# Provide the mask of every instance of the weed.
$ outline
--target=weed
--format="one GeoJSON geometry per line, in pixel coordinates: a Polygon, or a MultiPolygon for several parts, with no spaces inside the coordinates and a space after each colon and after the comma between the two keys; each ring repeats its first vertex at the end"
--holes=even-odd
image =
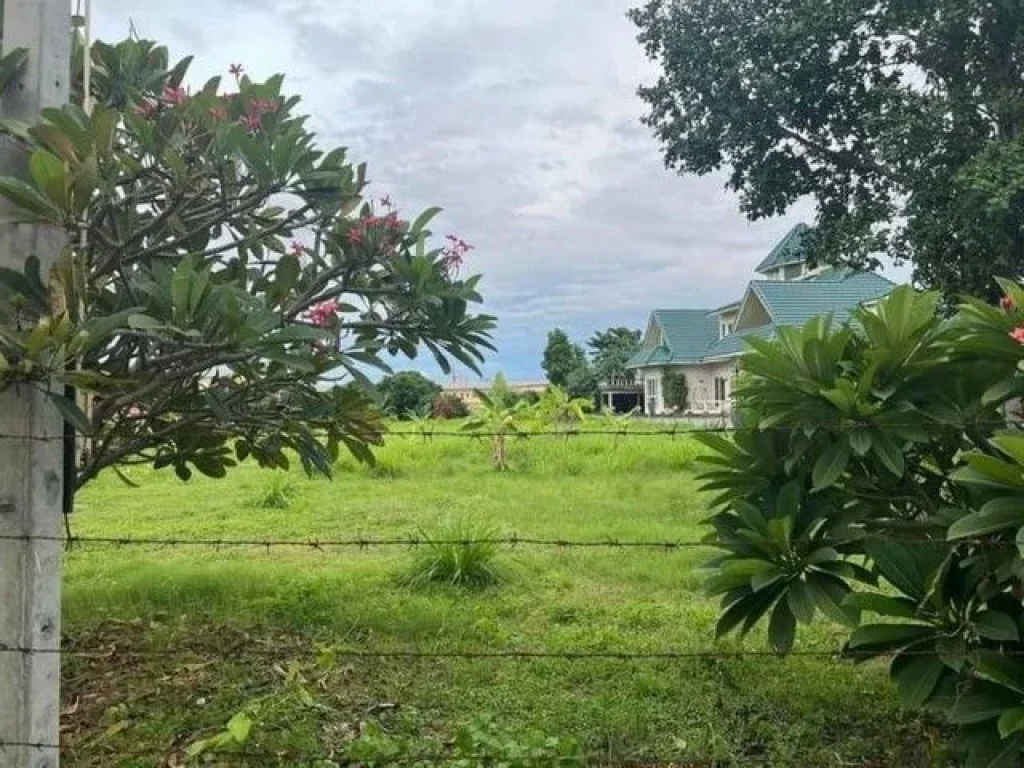
{"type": "Polygon", "coordinates": [[[424,543],[416,554],[412,572],[408,579],[410,584],[419,585],[431,583],[479,589],[495,583],[499,578],[499,572],[493,561],[498,552],[498,545],[484,540],[497,538],[498,534],[494,529],[460,520],[443,522],[433,533],[420,532],[424,543]]]}
{"type": "Polygon", "coordinates": [[[288,509],[298,494],[298,485],[286,473],[276,471],[271,474],[270,479],[255,500],[255,506],[266,509],[288,509]]]}

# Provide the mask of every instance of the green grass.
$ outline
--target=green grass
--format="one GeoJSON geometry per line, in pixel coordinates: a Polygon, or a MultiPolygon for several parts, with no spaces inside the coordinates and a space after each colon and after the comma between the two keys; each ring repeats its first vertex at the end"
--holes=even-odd
{"type": "MultiPolygon", "coordinates": [[[[702,596],[700,567],[709,550],[504,549],[493,559],[502,579],[483,590],[408,582],[418,554],[401,548],[322,552],[306,549],[93,548],[75,550],[67,559],[64,626],[72,648],[97,653],[95,658],[69,657],[64,674],[70,766],[150,766],[221,730],[237,711],[252,710],[254,724],[246,748],[280,755],[280,765],[306,765],[296,754],[353,755],[447,742],[485,713],[510,734],[534,732],[578,742],[581,752],[688,765],[870,766],[943,764],[943,741],[934,724],[899,708],[880,664],[855,666],[815,657],[628,661],[502,660],[325,658],[324,649],[647,651],[742,647],[735,640],[713,643],[717,605],[702,596]],[[140,658],[115,652],[145,649],[140,658]]],[[[294,489],[284,510],[259,503],[273,483],[268,473],[248,464],[221,481],[199,478],[183,485],[170,472],[133,471],[139,490],[104,476],[81,494],[74,524],[78,534],[151,537],[330,538],[418,535],[454,518],[501,534],[570,539],[696,540],[705,511],[691,471],[700,447],[686,437],[582,437],[511,442],[511,473],[493,472],[486,442],[451,438],[391,438],[372,469],[343,458],[333,481],[290,474],[294,489]]],[[[798,647],[835,649],[843,630],[822,623],[801,634],[798,647]]],[[[763,633],[755,633],[742,646],[764,649],[763,633]]]]}

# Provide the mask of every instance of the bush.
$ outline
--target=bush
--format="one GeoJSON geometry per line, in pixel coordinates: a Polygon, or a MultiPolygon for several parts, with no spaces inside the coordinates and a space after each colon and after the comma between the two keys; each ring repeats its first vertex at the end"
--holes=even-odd
{"type": "Polygon", "coordinates": [[[688,406],[688,387],[685,375],[681,373],[667,373],[664,377],[664,397],[666,405],[679,411],[685,411],[688,406]]]}
{"type": "Polygon", "coordinates": [[[753,350],[744,357],[737,401],[745,425],[731,441],[710,433],[700,438],[718,453],[704,478],[716,495],[711,540],[726,552],[716,562],[707,587],[723,599],[717,633],[746,632],[767,616],[769,645],[781,655],[792,649],[799,624],[809,624],[818,613],[853,629],[844,650],[859,659],[891,655],[890,674],[905,705],[941,711],[960,729],[970,766],[1017,765],[1024,754],[1024,607],[1020,598],[1024,585],[1024,434],[1007,430],[1001,407],[1024,391],[1024,289],[1005,282],[1001,309],[969,299],[950,322],[938,314],[938,296],[900,288],[873,308],[856,311],[849,326],[834,329],[826,318],[815,319],[801,329],[780,329],[778,341],[750,340],[753,350]]]}
{"type": "Polygon", "coordinates": [[[472,588],[483,588],[498,581],[499,573],[493,562],[500,546],[490,540],[499,535],[491,528],[460,521],[450,521],[443,524],[433,533],[421,532],[423,543],[416,555],[413,571],[409,581],[416,586],[432,583],[472,588]]]}
{"type": "Polygon", "coordinates": [[[445,393],[441,393],[434,399],[432,410],[432,417],[436,419],[447,420],[466,418],[470,415],[470,410],[467,404],[460,398],[453,394],[445,393]]]}

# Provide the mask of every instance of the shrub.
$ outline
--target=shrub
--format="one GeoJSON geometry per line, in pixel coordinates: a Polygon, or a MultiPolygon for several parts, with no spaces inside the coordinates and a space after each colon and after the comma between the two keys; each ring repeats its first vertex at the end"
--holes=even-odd
{"type": "Polygon", "coordinates": [[[436,419],[446,420],[459,419],[468,417],[470,413],[468,405],[460,398],[454,394],[446,393],[441,393],[434,399],[432,410],[432,417],[436,419]]]}
{"type": "Polygon", "coordinates": [[[1006,295],[1000,309],[969,299],[951,321],[938,315],[938,296],[899,288],[874,308],[855,311],[850,326],[835,328],[822,317],[801,328],[780,329],[778,341],[752,340],[753,350],[744,357],[737,401],[745,425],[731,441],[710,433],[700,438],[717,453],[704,477],[707,489],[716,491],[711,541],[726,552],[714,560],[708,590],[723,597],[717,633],[746,632],[767,616],[769,645],[780,654],[791,651],[799,624],[810,623],[818,613],[853,629],[845,650],[856,657],[891,656],[890,674],[905,705],[942,711],[960,730],[970,766],[1017,765],[1024,754],[1024,608],[1020,599],[1024,586],[1024,435],[1007,429],[1001,407],[1024,390],[1024,289],[1004,281],[1006,295]],[[878,616],[865,623],[864,612],[878,616]]]}
{"type": "Polygon", "coordinates": [[[685,375],[681,373],[667,373],[664,377],[664,397],[666,405],[679,411],[685,411],[688,406],[688,387],[685,375]]]}
{"type": "Polygon", "coordinates": [[[497,582],[500,573],[493,562],[500,546],[492,541],[498,534],[491,528],[457,520],[442,523],[434,533],[421,532],[422,544],[416,554],[413,570],[409,582],[416,585],[432,583],[472,588],[482,588],[497,582]]]}

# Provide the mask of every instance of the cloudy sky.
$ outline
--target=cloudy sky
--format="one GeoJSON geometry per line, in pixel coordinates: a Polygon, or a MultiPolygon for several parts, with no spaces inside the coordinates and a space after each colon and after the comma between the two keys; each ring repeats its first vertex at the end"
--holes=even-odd
{"type": "MultiPolygon", "coordinates": [[[[639,120],[644,111],[635,87],[654,78],[625,16],[630,0],[94,0],[95,35],[108,41],[125,37],[131,20],[139,34],[170,46],[172,58],[194,53],[193,79],[199,81],[240,61],[255,79],[286,72],[286,89],[302,95],[324,144],[348,146],[352,157],[367,161],[374,195],[388,193],[408,213],[436,203],[446,210],[433,229],[440,234],[455,233],[475,245],[468,268],[484,273],[485,310],[499,317],[498,352],[488,361],[487,374],[500,370],[515,379],[537,378],[546,331],[558,325],[582,341],[594,330],[616,324],[641,327],[653,307],[713,307],[737,296],[755,264],[802,214],[752,224],[745,221],[721,177],[681,177],[663,168],[657,144],[639,120]]],[[[417,366],[436,372],[423,360],[417,366]]]]}

